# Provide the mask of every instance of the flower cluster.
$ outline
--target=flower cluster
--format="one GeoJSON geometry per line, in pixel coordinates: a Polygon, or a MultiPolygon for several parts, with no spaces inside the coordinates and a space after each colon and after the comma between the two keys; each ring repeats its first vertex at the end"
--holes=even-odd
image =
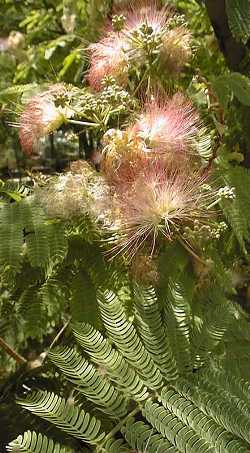
{"type": "Polygon", "coordinates": [[[4,38],[0,38],[0,52],[15,52],[23,48],[25,43],[25,39],[23,34],[17,31],[11,31],[8,37],[4,38]]]}
{"type": "Polygon", "coordinates": [[[109,193],[110,189],[102,176],[96,174],[95,170],[85,161],[77,161],[71,164],[70,170],[65,174],[59,176],[53,183],[51,182],[46,186],[36,190],[36,196],[40,203],[44,208],[48,216],[52,218],[59,218],[71,221],[77,217],[82,216],[89,215],[104,226],[107,221],[110,225],[109,215],[110,209],[108,202],[111,198],[109,193]]]}
{"type": "Polygon", "coordinates": [[[173,164],[161,159],[148,159],[145,163],[140,172],[135,177],[133,182],[128,181],[116,188],[116,195],[114,202],[120,221],[119,230],[122,234],[116,250],[126,252],[129,256],[133,257],[143,245],[148,245],[152,254],[159,236],[164,237],[168,240],[171,241],[183,235],[182,231],[184,226],[192,224],[198,219],[203,224],[209,222],[210,216],[207,210],[207,207],[211,199],[201,189],[204,181],[204,177],[198,173],[176,168],[173,164]]]}
{"type": "Polygon", "coordinates": [[[52,85],[45,91],[32,97],[26,105],[20,117],[20,121],[16,124],[19,128],[19,138],[22,149],[26,154],[31,155],[36,149],[40,139],[48,135],[53,132],[64,124],[74,124],[98,128],[103,131],[107,130],[109,121],[112,121],[114,117],[126,116],[134,110],[136,102],[127,91],[118,86],[112,77],[104,82],[102,91],[97,93],[90,92],[90,90],[86,88],[81,89],[63,84],[59,84],[52,85]]]}
{"type": "MultiPolygon", "coordinates": [[[[99,174],[86,162],[75,163],[67,174],[60,176],[57,181],[38,195],[49,216],[70,220],[78,216],[88,215],[107,236],[112,244],[112,254],[121,253],[130,259],[139,256],[151,256],[160,242],[177,240],[191,251],[196,237],[205,236],[215,239],[225,230],[216,226],[211,217],[211,209],[219,203],[222,198],[233,198],[233,190],[229,188],[214,190],[208,179],[207,172],[200,170],[199,141],[207,142],[198,113],[191,103],[182,94],[178,93],[171,98],[163,95],[152,95],[143,105],[140,112],[131,116],[130,123],[123,129],[109,129],[102,137],[103,148],[99,174]]],[[[33,149],[35,140],[51,131],[65,120],[66,115],[71,115],[71,110],[64,98],[67,94],[63,85],[55,85],[42,95],[32,98],[21,118],[20,140],[27,151],[33,149]]],[[[99,109],[110,107],[112,112],[130,99],[125,91],[108,84],[101,93],[96,96],[86,91],[79,100],[79,107],[85,99],[85,107],[82,113],[83,117],[92,110],[97,118],[99,109]]]]}
{"type": "Polygon", "coordinates": [[[191,104],[180,93],[175,96],[161,100],[155,98],[144,105],[141,112],[125,130],[111,129],[107,131],[103,138],[103,155],[101,163],[100,191],[104,180],[109,192],[105,188],[106,203],[109,211],[105,224],[100,227],[113,238],[112,254],[121,253],[130,259],[136,257],[140,253],[146,256],[152,255],[159,241],[171,241],[178,240],[187,248],[191,250],[193,246],[193,235],[200,229],[204,235],[209,230],[211,238],[216,238],[224,231],[215,229],[210,207],[217,204],[221,194],[208,183],[209,175],[204,171],[197,169],[199,157],[197,150],[197,141],[200,134],[201,123],[198,114],[191,104]]]}
{"type": "Polygon", "coordinates": [[[49,89],[38,95],[33,96],[29,101],[21,115],[19,127],[20,128],[19,135],[21,146],[24,152],[28,154],[31,154],[37,146],[40,138],[45,136],[54,131],[64,123],[65,119],[71,116],[72,112],[65,104],[68,92],[64,85],[58,83],[49,87],[49,89]]]}
{"type": "Polygon", "coordinates": [[[198,113],[197,113],[189,100],[188,102],[182,94],[176,94],[172,99],[162,100],[160,96],[150,102],[146,103],[144,110],[136,122],[131,132],[143,139],[147,146],[148,150],[165,153],[169,151],[177,154],[176,159],[179,153],[186,152],[195,152],[197,135],[201,127],[198,113]]]}
{"type": "Polygon", "coordinates": [[[165,93],[149,91],[138,113],[138,102],[123,87],[129,80],[131,64],[152,67],[156,60],[170,72],[177,73],[191,56],[190,35],[183,25],[183,21],[166,8],[158,10],[156,4],[145,1],[114,16],[112,22],[102,40],[90,46],[91,64],[88,76],[89,84],[97,93],[87,88],[75,89],[71,100],[64,85],[58,83],[42,94],[31,99],[21,117],[20,126],[20,138],[23,149],[30,153],[39,138],[49,133],[65,122],[82,126],[93,132],[95,155],[91,161],[99,167],[100,173],[84,161],[75,163],[67,174],[63,175],[39,196],[49,215],[70,220],[78,216],[88,216],[108,238],[112,255],[120,253],[129,259],[133,259],[138,272],[137,279],[142,281],[144,269],[148,269],[151,281],[158,278],[153,257],[156,248],[166,242],[178,241],[196,257],[194,249],[205,239],[218,240],[227,227],[217,219],[214,208],[224,199],[230,200],[234,198],[234,188],[214,189],[210,179],[211,166],[204,167],[202,157],[210,146],[209,135],[204,127],[197,111],[189,100],[180,92],[169,98],[165,93]]]}
{"type": "Polygon", "coordinates": [[[205,236],[215,240],[226,230],[214,220],[212,208],[217,205],[222,197],[233,197],[229,189],[215,190],[209,180],[208,170],[202,170],[197,144],[201,136],[202,125],[198,114],[190,102],[182,94],[178,93],[171,98],[156,96],[146,102],[139,113],[131,118],[131,122],[125,129],[109,129],[102,137],[103,148],[99,174],[88,163],[75,163],[68,174],[61,176],[55,186],[49,189],[43,198],[43,203],[50,215],[70,219],[80,215],[88,215],[107,237],[114,255],[121,253],[130,259],[140,256],[149,257],[154,253],[157,245],[164,241],[178,241],[192,252],[195,242],[199,242],[205,236]]]}
{"type": "Polygon", "coordinates": [[[227,224],[223,221],[216,224],[215,225],[203,224],[200,223],[199,220],[195,220],[192,228],[188,227],[187,225],[184,229],[183,237],[189,241],[192,241],[197,244],[198,240],[204,243],[213,240],[218,240],[220,239],[222,234],[227,230],[227,224]]]}
{"type": "Polygon", "coordinates": [[[159,156],[164,164],[171,164],[179,169],[186,167],[188,161],[195,161],[199,156],[199,152],[200,148],[209,142],[205,129],[202,125],[198,114],[189,100],[187,100],[182,94],[178,93],[171,98],[167,98],[163,95],[159,95],[146,102],[142,110],[133,123],[125,130],[109,130],[104,136],[103,140],[104,148],[103,153],[105,157],[102,164],[102,168],[109,180],[116,181],[120,184],[129,178],[130,182],[138,172],[137,167],[140,168],[148,161],[153,158],[159,161],[159,156]]]}
{"type": "Polygon", "coordinates": [[[100,90],[102,86],[102,81],[105,77],[110,76],[114,77],[118,83],[125,86],[127,84],[130,71],[133,68],[141,68],[148,65],[152,67],[155,63],[159,63],[162,69],[172,75],[176,74],[181,71],[185,64],[190,60],[192,53],[190,32],[186,28],[181,17],[176,16],[171,10],[166,8],[158,9],[155,2],[142,1],[144,2],[139,2],[119,14],[113,15],[112,24],[108,24],[103,37],[99,42],[89,46],[90,60],[90,69],[87,77],[90,85],[95,90],[100,90]]]}

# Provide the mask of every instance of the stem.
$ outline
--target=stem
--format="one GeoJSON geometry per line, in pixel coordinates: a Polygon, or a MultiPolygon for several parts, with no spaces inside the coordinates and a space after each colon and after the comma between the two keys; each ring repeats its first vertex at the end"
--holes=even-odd
{"type": "Polygon", "coordinates": [[[216,200],[208,206],[207,205],[207,210],[212,208],[220,203],[221,200],[217,200],[219,199],[216,200]]]}
{"type": "Polygon", "coordinates": [[[203,265],[207,266],[207,265],[206,261],[202,260],[191,248],[192,247],[190,247],[182,240],[180,236],[178,236],[178,240],[180,243],[189,253],[190,254],[199,262],[203,265]]]}
{"type": "Polygon", "coordinates": [[[106,451],[103,447],[109,438],[112,438],[122,427],[130,417],[132,417],[137,414],[140,410],[138,407],[135,409],[126,416],[121,422],[117,424],[113,430],[109,432],[107,436],[106,436],[101,444],[96,448],[99,448],[95,451],[102,451],[106,452],[106,451]]]}
{"type": "Polygon", "coordinates": [[[27,361],[24,357],[19,354],[14,350],[13,350],[11,346],[9,345],[0,337],[0,347],[6,351],[16,362],[20,364],[24,364],[28,362],[27,361]]]}
{"type": "Polygon", "coordinates": [[[145,79],[146,75],[149,73],[150,69],[149,66],[145,71],[142,78],[141,79],[133,94],[134,97],[140,88],[145,79]]]}
{"type": "Polygon", "coordinates": [[[96,123],[87,122],[74,120],[67,120],[68,123],[73,124],[84,126],[95,127],[100,127],[100,125],[96,123]]]}
{"type": "Polygon", "coordinates": [[[71,318],[69,318],[69,320],[65,323],[56,336],[50,345],[48,349],[49,352],[53,347],[55,344],[59,339],[65,330],[68,326],[71,320],[71,318]]]}

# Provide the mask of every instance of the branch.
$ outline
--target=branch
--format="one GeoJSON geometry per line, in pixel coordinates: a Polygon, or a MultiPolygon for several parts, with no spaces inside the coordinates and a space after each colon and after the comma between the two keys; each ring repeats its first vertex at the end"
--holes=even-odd
{"type": "Polygon", "coordinates": [[[69,318],[69,319],[62,327],[56,336],[53,340],[48,349],[48,351],[50,351],[60,338],[64,332],[65,330],[68,326],[71,320],[71,318],[69,318]]]}
{"type": "Polygon", "coordinates": [[[27,360],[22,356],[12,349],[13,348],[9,345],[0,337],[0,347],[5,350],[6,353],[14,359],[17,363],[22,364],[26,364],[27,362],[27,360]]]}
{"type": "Polygon", "coordinates": [[[227,17],[225,0],[205,0],[207,11],[216,36],[219,42],[220,49],[224,55],[228,65],[229,69],[236,71],[241,72],[241,65],[246,55],[246,47],[241,43],[236,40],[233,36],[230,30],[227,17]]]}
{"type": "Polygon", "coordinates": [[[43,366],[46,359],[48,355],[48,353],[58,341],[68,326],[71,320],[71,318],[69,318],[69,320],[65,323],[57,334],[48,348],[47,351],[43,352],[34,360],[30,362],[29,363],[29,368],[33,370],[37,368],[39,368],[43,366]]]}

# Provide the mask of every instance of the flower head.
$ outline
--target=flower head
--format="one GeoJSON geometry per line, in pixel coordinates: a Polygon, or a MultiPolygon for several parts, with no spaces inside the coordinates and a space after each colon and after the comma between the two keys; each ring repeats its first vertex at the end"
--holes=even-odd
{"type": "Polygon", "coordinates": [[[132,5],[128,10],[123,13],[126,18],[125,33],[130,33],[139,30],[142,26],[146,24],[151,29],[152,33],[161,33],[163,30],[169,17],[171,16],[170,10],[164,8],[158,9],[157,1],[144,1],[146,0],[136,2],[136,5],[132,5]]]}
{"type": "Polygon", "coordinates": [[[102,86],[102,81],[106,76],[111,76],[122,85],[127,83],[128,70],[128,66],[126,54],[127,45],[126,41],[122,35],[118,33],[110,33],[98,43],[89,46],[90,56],[91,54],[90,63],[90,69],[87,78],[91,87],[96,90],[100,90],[102,86]]]}
{"type": "Polygon", "coordinates": [[[124,184],[125,181],[132,181],[142,166],[146,157],[142,147],[142,142],[135,137],[128,131],[124,131],[113,129],[109,129],[103,137],[103,158],[101,164],[101,169],[109,183],[113,186],[124,184]]]}
{"type": "Polygon", "coordinates": [[[142,67],[148,64],[151,66],[159,62],[163,64],[163,68],[168,70],[168,73],[174,72],[178,72],[188,60],[191,54],[190,39],[190,35],[183,25],[179,25],[182,21],[181,16],[176,16],[170,8],[158,8],[158,1],[139,0],[136,4],[124,10],[120,10],[118,15],[114,15],[112,21],[112,25],[109,23],[102,39],[97,43],[89,46],[90,56],[90,68],[87,78],[92,88],[96,90],[100,90],[102,86],[102,80],[106,77],[113,76],[118,84],[126,85],[128,81],[128,73],[131,68],[142,67]]]}
{"type": "Polygon", "coordinates": [[[163,36],[162,40],[163,44],[161,50],[161,62],[163,67],[167,69],[168,74],[175,74],[181,71],[191,58],[192,54],[191,39],[192,39],[191,34],[184,26],[180,26],[174,28],[170,30],[163,36]]]}
{"type": "Polygon", "coordinates": [[[109,212],[109,189],[103,177],[94,170],[94,168],[85,161],[76,161],[71,166],[69,171],[55,179],[54,183],[50,183],[49,187],[44,187],[35,191],[39,201],[45,209],[48,216],[54,218],[62,218],[70,221],[72,219],[90,215],[95,222],[101,222],[104,226],[109,212]]]}
{"type": "Polygon", "coordinates": [[[171,153],[176,153],[193,152],[197,144],[197,136],[200,132],[201,128],[199,116],[190,101],[186,100],[184,96],[178,93],[171,99],[161,100],[159,96],[152,101],[147,103],[144,110],[131,128],[131,132],[141,138],[145,143],[148,152],[171,153]]]}
{"type": "Polygon", "coordinates": [[[41,137],[45,136],[61,126],[69,112],[59,106],[57,107],[55,103],[56,97],[66,94],[66,90],[63,84],[57,84],[52,86],[46,91],[39,95],[32,97],[26,106],[20,118],[20,129],[19,136],[22,149],[28,154],[31,154],[41,137]]]}
{"type": "Polygon", "coordinates": [[[12,50],[16,50],[21,48],[24,46],[25,40],[24,35],[21,33],[17,31],[13,31],[9,34],[8,41],[8,48],[12,50]]]}
{"type": "Polygon", "coordinates": [[[153,253],[158,236],[165,237],[168,241],[183,236],[182,232],[185,226],[193,225],[196,220],[203,224],[209,221],[208,206],[215,195],[213,191],[208,193],[202,189],[205,181],[205,177],[190,170],[185,172],[168,165],[160,159],[147,161],[133,182],[117,186],[114,201],[117,230],[119,238],[114,250],[121,252],[133,257],[143,244],[148,244],[153,253]]]}
{"type": "Polygon", "coordinates": [[[128,42],[129,46],[129,59],[134,66],[144,66],[147,61],[152,65],[152,61],[160,55],[160,50],[162,46],[162,38],[166,32],[167,28],[168,20],[171,15],[170,11],[165,8],[158,10],[156,2],[147,2],[140,2],[135,6],[133,6],[124,13],[126,19],[124,27],[122,31],[128,42]]]}

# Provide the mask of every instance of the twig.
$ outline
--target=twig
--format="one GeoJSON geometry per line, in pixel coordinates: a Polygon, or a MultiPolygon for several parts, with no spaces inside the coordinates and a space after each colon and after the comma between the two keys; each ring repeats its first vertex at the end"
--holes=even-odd
{"type": "Polygon", "coordinates": [[[106,452],[106,448],[105,451],[103,448],[106,443],[108,439],[112,438],[126,423],[129,418],[134,416],[135,415],[141,410],[140,407],[137,407],[131,412],[119,423],[114,427],[114,429],[107,434],[100,445],[99,444],[96,451],[102,451],[106,452]]]}
{"type": "Polygon", "coordinates": [[[69,319],[63,326],[54,339],[50,345],[48,349],[49,352],[53,347],[55,344],[59,339],[65,330],[68,326],[71,320],[71,318],[69,318],[69,319]]]}
{"type": "Polygon", "coordinates": [[[183,241],[179,235],[178,238],[177,238],[179,242],[193,257],[196,260],[203,265],[207,266],[207,262],[205,261],[196,254],[191,248],[188,244],[186,244],[184,240],[183,241]]]}
{"type": "Polygon", "coordinates": [[[70,119],[66,121],[70,124],[73,124],[83,126],[96,127],[100,127],[100,124],[89,122],[84,121],[72,120],[71,121],[70,119]]]}
{"type": "Polygon", "coordinates": [[[150,68],[148,67],[145,71],[142,77],[133,93],[133,95],[134,97],[142,85],[145,80],[146,76],[149,74],[150,68]]]}
{"type": "Polygon", "coordinates": [[[24,364],[28,362],[27,361],[24,357],[19,354],[14,350],[13,350],[11,346],[9,345],[0,337],[0,347],[6,351],[16,362],[20,364],[24,364]]]}

